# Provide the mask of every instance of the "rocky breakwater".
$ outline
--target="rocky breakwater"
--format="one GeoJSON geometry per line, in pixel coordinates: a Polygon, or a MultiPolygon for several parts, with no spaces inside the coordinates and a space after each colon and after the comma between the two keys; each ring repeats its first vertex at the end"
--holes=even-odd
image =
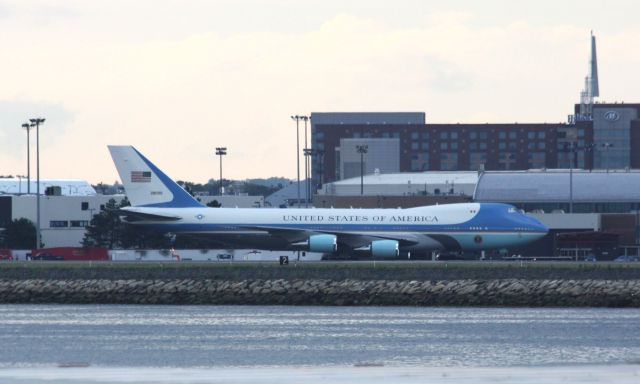
{"type": "Polygon", "coordinates": [[[404,281],[400,280],[262,279],[229,280],[219,279],[64,279],[17,279],[13,280],[0,280],[0,303],[68,303],[169,304],[240,304],[263,305],[392,305],[425,306],[581,306],[640,307],[640,279],[618,280],[572,280],[480,279],[438,280],[423,281],[417,280],[404,281]]]}

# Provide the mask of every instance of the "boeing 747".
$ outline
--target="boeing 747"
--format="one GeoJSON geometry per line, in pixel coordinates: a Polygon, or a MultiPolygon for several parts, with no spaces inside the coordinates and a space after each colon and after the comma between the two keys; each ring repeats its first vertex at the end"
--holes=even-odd
{"type": "Polygon", "coordinates": [[[476,251],[516,247],[543,237],[549,230],[537,220],[522,213],[510,205],[498,203],[470,203],[448,204],[401,209],[319,209],[209,208],[199,202],[132,146],[108,146],[131,205],[121,210],[128,222],[149,227],[165,233],[203,235],[229,248],[251,248],[269,250],[302,250],[331,254],[349,254],[355,251],[365,252],[374,257],[398,257],[400,252],[461,251],[476,251]]]}

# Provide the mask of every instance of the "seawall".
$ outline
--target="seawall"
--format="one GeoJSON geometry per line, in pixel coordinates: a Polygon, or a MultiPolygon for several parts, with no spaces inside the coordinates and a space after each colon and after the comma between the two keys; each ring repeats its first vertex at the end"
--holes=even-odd
{"type": "Polygon", "coordinates": [[[640,266],[617,265],[561,264],[457,264],[421,263],[357,264],[323,263],[282,267],[271,264],[141,264],[86,263],[24,264],[0,265],[0,303],[70,303],[166,304],[319,305],[398,305],[423,306],[579,306],[640,307],[640,266]]]}

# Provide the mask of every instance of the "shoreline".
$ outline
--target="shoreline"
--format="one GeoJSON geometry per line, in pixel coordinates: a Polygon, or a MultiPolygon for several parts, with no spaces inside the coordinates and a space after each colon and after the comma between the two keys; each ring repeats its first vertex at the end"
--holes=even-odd
{"type": "Polygon", "coordinates": [[[521,264],[409,263],[380,263],[374,267],[369,263],[302,263],[286,266],[258,263],[189,263],[120,264],[116,263],[41,263],[6,263],[0,266],[0,303],[120,304],[235,305],[424,306],[541,307],[622,307],[640,308],[640,270],[637,266],[599,264],[521,264]]]}

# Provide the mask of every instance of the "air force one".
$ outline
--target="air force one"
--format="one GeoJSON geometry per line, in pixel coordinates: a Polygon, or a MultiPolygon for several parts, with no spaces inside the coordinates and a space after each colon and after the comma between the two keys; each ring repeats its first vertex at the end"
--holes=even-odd
{"type": "Polygon", "coordinates": [[[400,252],[423,252],[435,251],[488,250],[519,246],[545,236],[549,229],[534,218],[524,215],[511,205],[496,203],[472,203],[448,204],[401,209],[319,209],[209,208],[200,203],[132,146],[108,146],[131,205],[121,210],[127,221],[168,233],[204,236],[228,248],[251,248],[269,250],[306,250],[311,252],[349,254],[354,252],[365,252],[374,257],[398,257],[400,252]]]}

